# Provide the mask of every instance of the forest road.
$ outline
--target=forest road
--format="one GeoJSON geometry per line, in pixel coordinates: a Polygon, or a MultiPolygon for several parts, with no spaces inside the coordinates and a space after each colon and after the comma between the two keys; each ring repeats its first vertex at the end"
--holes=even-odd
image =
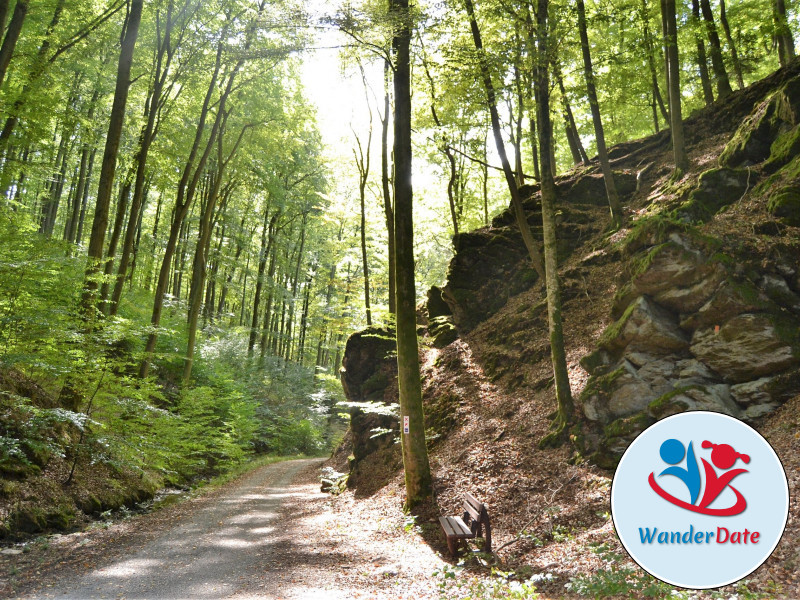
{"type": "Polygon", "coordinates": [[[177,517],[144,545],[127,547],[124,555],[72,579],[61,579],[59,583],[26,598],[55,598],[61,600],[123,599],[127,600],[140,599],[156,600],[191,599],[264,598],[263,593],[253,593],[253,581],[269,579],[272,538],[280,538],[282,524],[281,513],[296,494],[303,495],[302,485],[294,489],[292,484],[302,471],[322,463],[320,458],[279,462],[258,469],[227,485],[208,501],[198,501],[198,509],[177,517]]]}

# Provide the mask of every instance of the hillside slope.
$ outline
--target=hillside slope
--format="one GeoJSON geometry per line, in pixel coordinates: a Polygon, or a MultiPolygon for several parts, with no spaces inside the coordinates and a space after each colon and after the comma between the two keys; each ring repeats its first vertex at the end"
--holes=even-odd
{"type": "MultiPolygon", "coordinates": [[[[522,573],[548,575],[539,586],[551,593],[597,593],[597,586],[622,584],[617,593],[642,594],[653,582],[629,562],[614,536],[609,514],[610,470],[635,434],[660,417],[695,408],[723,411],[748,420],[770,440],[787,467],[793,497],[797,488],[798,412],[800,405],[800,292],[800,64],[796,63],[692,116],[685,122],[692,169],[677,181],[672,180],[671,150],[667,132],[614,147],[610,153],[623,190],[627,227],[612,234],[597,162],[559,178],[559,231],[567,355],[576,412],[570,443],[555,449],[539,449],[555,406],[543,290],[529,266],[509,211],[496,217],[491,227],[460,235],[442,296],[448,307],[429,302],[426,333],[431,345],[423,349],[424,396],[438,508],[442,515],[458,513],[461,492],[468,490],[491,505],[495,544],[501,558],[522,573]]],[[[355,494],[389,498],[398,493],[400,461],[397,445],[391,443],[397,422],[382,421],[381,430],[358,429],[358,416],[350,439],[387,439],[370,453],[357,448],[349,466],[372,477],[354,477],[355,494]]],[[[797,502],[793,502],[787,534],[771,559],[749,579],[749,589],[774,596],[797,597],[797,502]]],[[[346,386],[350,401],[393,402],[396,393],[386,367],[394,358],[372,353],[371,365],[346,386]]],[[[540,224],[535,188],[528,188],[529,220],[535,228],[540,224]]],[[[348,362],[360,349],[355,337],[345,356],[343,378],[353,375],[348,362]]],[[[430,524],[429,541],[444,550],[436,525],[430,524]]],[[[343,447],[335,458],[342,469],[351,448],[343,447]]]]}

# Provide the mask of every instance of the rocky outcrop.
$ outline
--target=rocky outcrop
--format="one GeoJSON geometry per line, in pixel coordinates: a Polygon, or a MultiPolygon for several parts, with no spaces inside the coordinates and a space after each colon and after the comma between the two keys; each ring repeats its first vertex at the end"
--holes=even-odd
{"type": "MultiPolygon", "coordinates": [[[[466,333],[498,312],[510,298],[531,288],[539,279],[531,264],[515,221],[513,210],[509,207],[492,220],[492,227],[460,234],[454,238],[455,254],[449,266],[446,285],[442,291],[442,296],[452,312],[454,325],[462,333],[466,333]]],[[[600,231],[607,223],[596,219],[596,206],[607,206],[607,198],[602,176],[598,173],[590,173],[574,178],[560,180],[557,185],[558,199],[556,220],[559,258],[563,259],[585,240],[600,231]]],[[[535,237],[540,240],[542,236],[541,212],[537,186],[521,186],[520,193],[527,198],[524,203],[529,224],[535,237]]],[[[636,173],[627,171],[616,171],[615,180],[620,197],[624,199],[636,190],[636,173]]]]}
{"type": "Polygon", "coordinates": [[[537,279],[537,274],[530,265],[521,236],[514,227],[508,226],[496,229],[482,229],[472,232],[460,234],[454,238],[455,254],[449,265],[447,276],[448,282],[442,292],[444,301],[449,305],[455,323],[459,329],[466,332],[499,310],[509,298],[531,287],[537,279]],[[505,282],[501,287],[497,282],[505,282]]]}
{"type": "MultiPolygon", "coordinates": [[[[599,464],[612,467],[633,438],[655,420],[686,410],[712,410],[752,421],[766,415],[800,389],[800,282],[797,259],[800,254],[800,236],[788,236],[784,242],[764,244],[763,256],[759,247],[738,252],[735,240],[725,240],[699,233],[695,226],[713,220],[719,211],[745,198],[764,202],[767,210],[787,227],[800,225],[800,78],[795,72],[759,102],[740,126],[719,156],[720,167],[703,172],[685,200],[673,210],[644,218],[622,246],[630,255],[629,279],[621,279],[611,314],[617,319],[601,336],[597,349],[581,361],[591,376],[579,400],[590,432],[582,437],[584,449],[599,464]]],[[[766,224],[772,235],[783,230],[775,222],[766,224]]]]}
{"type": "Polygon", "coordinates": [[[764,99],[744,121],[720,155],[719,164],[728,167],[736,167],[757,164],[770,157],[772,148],[775,143],[785,144],[785,140],[779,140],[779,136],[800,123],[800,78],[795,77],[764,99]]]}
{"type": "Polygon", "coordinates": [[[394,440],[399,428],[397,412],[397,382],[396,343],[394,331],[380,327],[371,327],[354,334],[347,341],[340,375],[350,416],[350,430],[352,438],[352,457],[350,461],[350,472],[347,484],[351,487],[357,487],[370,479],[369,465],[376,455],[395,453],[394,440]]]}
{"type": "Polygon", "coordinates": [[[585,357],[581,363],[592,375],[579,400],[584,414],[596,433],[588,436],[587,450],[598,465],[613,466],[630,441],[653,421],[685,410],[710,410],[749,420],[768,414],[800,388],[800,318],[797,313],[797,274],[786,268],[754,278],[757,272],[718,252],[714,241],[687,233],[672,233],[665,242],[656,246],[634,260],[634,271],[628,295],[633,298],[621,317],[602,334],[596,351],[585,357]]]}
{"type": "Polygon", "coordinates": [[[432,286],[427,293],[427,298],[426,307],[429,320],[437,317],[450,316],[452,315],[452,311],[449,305],[443,300],[442,289],[437,286],[432,286]]]}

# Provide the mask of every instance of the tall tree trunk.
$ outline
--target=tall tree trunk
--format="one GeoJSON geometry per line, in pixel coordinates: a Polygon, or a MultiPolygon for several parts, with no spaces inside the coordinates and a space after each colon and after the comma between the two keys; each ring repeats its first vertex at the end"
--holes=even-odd
{"type": "Polygon", "coordinates": [[[172,46],[171,32],[174,25],[173,12],[173,1],[168,3],[163,37],[158,37],[152,87],[145,103],[145,124],[140,134],[138,149],[134,158],[135,175],[129,220],[124,239],[110,306],[110,314],[116,314],[121,297],[134,243],[136,224],[140,219],[144,193],[144,185],[146,177],[146,168],[150,147],[156,136],[158,120],[163,100],[163,94],[173,55],[175,50],[172,46]]]}
{"type": "MultiPolygon", "coordinates": [[[[483,219],[484,227],[489,227],[489,211],[488,207],[489,201],[488,182],[489,178],[488,163],[488,131],[484,136],[483,146],[482,144],[483,153],[482,157],[483,161],[481,166],[482,168],[481,180],[482,186],[483,212],[483,219]]],[[[538,158],[535,163],[538,167],[538,158]]]]}
{"type": "MultiPolygon", "coordinates": [[[[131,189],[131,182],[128,177],[124,182],[120,191],[116,214],[111,236],[105,258],[103,284],[102,282],[100,297],[100,306],[103,313],[107,315],[111,315],[111,308],[109,305],[109,280],[113,274],[114,262],[120,238],[122,234],[123,224],[128,211],[128,207],[131,189]]],[[[135,231],[135,221],[132,227],[135,231]]]]}
{"type": "Polygon", "coordinates": [[[788,22],[785,0],[773,0],[773,14],[775,30],[775,36],[777,40],[779,59],[781,67],[785,67],[794,59],[795,55],[794,40],[788,22]]]}
{"type": "MultiPolygon", "coordinates": [[[[2,86],[18,40],[28,10],[29,0],[17,0],[11,20],[8,25],[0,50],[0,87],[2,86]]],[[[2,24],[6,23],[4,14],[2,24]]],[[[3,3],[7,6],[8,0],[3,3]]]]}
{"type": "MultiPolygon", "coordinates": [[[[518,187],[524,185],[525,179],[522,156],[522,136],[524,113],[524,104],[522,84],[522,79],[519,65],[522,60],[521,53],[517,53],[513,67],[517,104],[517,113],[513,121],[515,130],[514,134],[515,162],[516,179],[518,187]]],[[[520,47],[521,43],[517,34],[515,37],[517,47],[520,47]]],[[[513,114],[512,110],[509,114],[513,114]]]]}
{"type": "Polygon", "coordinates": [[[532,151],[534,167],[534,179],[537,181],[541,181],[541,169],[539,163],[539,156],[537,138],[537,130],[535,113],[535,108],[530,108],[529,123],[530,140],[532,151]]]}
{"type": "MultiPolygon", "coordinates": [[[[195,164],[205,130],[212,97],[217,87],[217,81],[220,69],[223,45],[221,40],[217,48],[214,68],[204,100],[195,134],[195,138],[178,185],[177,194],[170,230],[156,286],[153,309],[151,316],[151,324],[154,329],[159,327],[171,266],[185,218],[194,200],[196,189],[217,136],[222,112],[218,111],[203,153],[195,164]]],[[[149,335],[145,348],[145,356],[140,367],[140,377],[145,378],[149,372],[151,358],[157,341],[157,334],[155,331],[149,335]]]]}
{"type": "MultiPolygon", "coordinates": [[[[455,200],[457,177],[457,167],[455,158],[448,135],[443,133],[443,138],[441,142],[437,144],[440,153],[444,155],[448,162],[449,174],[447,189],[448,202],[453,228],[453,240],[455,240],[459,234],[458,213],[455,200]]],[[[430,109],[434,123],[439,130],[443,130],[443,125],[438,115],[436,107],[436,94],[434,80],[430,72],[426,56],[423,53],[422,63],[425,74],[429,84],[430,100],[430,109]]]]}
{"type": "Polygon", "coordinates": [[[679,56],[678,54],[675,0],[661,0],[661,4],[664,26],[664,42],[668,65],[668,85],[670,100],[670,123],[676,174],[682,176],[689,169],[689,159],[686,151],[681,109],[679,56]]]}
{"type": "Polygon", "coordinates": [[[697,51],[697,56],[698,68],[706,106],[714,102],[713,92],[709,75],[707,62],[707,58],[704,41],[700,33],[700,11],[699,0],[692,0],[692,23],[697,51]]]}
{"type": "Polygon", "coordinates": [[[100,271],[105,243],[106,230],[108,223],[109,209],[123,124],[130,82],[130,72],[141,19],[143,0],[132,0],[129,14],[125,23],[125,31],[118,66],[116,86],[101,170],[94,217],[88,251],[89,262],[87,266],[84,287],[83,308],[89,317],[94,309],[95,295],[98,288],[97,275],[100,271]]]}
{"type": "MultiPolygon", "coordinates": [[[[370,300],[370,284],[366,237],[366,188],[369,176],[372,133],[372,113],[370,109],[369,114],[369,125],[368,138],[365,151],[362,147],[361,141],[358,136],[354,134],[357,147],[353,151],[359,176],[360,220],[360,239],[362,259],[362,268],[364,284],[364,297],[367,325],[372,326],[372,318],[370,300]]],[[[365,79],[365,93],[367,88],[365,79]]],[[[367,102],[370,100],[367,95],[367,102]]]]}
{"type": "Polygon", "coordinates": [[[258,335],[258,326],[261,317],[260,308],[261,296],[265,281],[264,275],[274,237],[274,230],[275,224],[280,215],[280,211],[276,210],[269,221],[270,202],[266,203],[262,228],[261,241],[255,291],[253,301],[252,320],[249,334],[248,345],[248,356],[252,358],[254,351],[255,345],[258,335]]]}
{"type": "Polygon", "coordinates": [[[483,47],[480,31],[476,19],[472,0],[465,0],[465,5],[469,18],[473,40],[479,59],[481,75],[487,98],[495,143],[509,190],[515,214],[516,221],[533,266],[542,281],[544,281],[545,272],[541,254],[531,231],[516,181],[505,150],[496,99],[496,95],[487,59],[483,47]]]}
{"type": "Polygon", "coordinates": [[[729,23],[727,17],[725,0],[720,0],[720,21],[730,50],[731,58],[733,65],[738,87],[740,89],[744,89],[743,72],[741,62],[731,32],[729,23]]]}
{"type": "Polygon", "coordinates": [[[289,304],[288,315],[285,338],[285,361],[291,361],[292,335],[293,325],[295,316],[296,304],[299,282],[300,270],[304,256],[307,228],[307,221],[308,213],[304,211],[301,226],[300,243],[298,248],[294,274],[292,278],[291,296],[289,304]]]}
{"type": "Polygon", "coordinates": [[[27,80],[9,112],[0,134],[0,151],[5,150],[19,122],[20,114],[27,101],[32,87],[41,77],[45,73],[47,66],[47,57],[51,44],[51,37],[60,20],[64,8],[65,0],[57,0],[50,22],[45,32],[45,36],[33,61],[27,80]]]}
{"type": "MultiPolygon", "coordinates": [[[[263,318],[260,345],[260,355],[259,360],[263,363],[269,340],[273,302],[275,290],[273,285],[268,296],[263,318]]],[[[276,248],[277,244],[273,242],[271,252],[267,278],[270,283],[274,282],[274,278],[277,266],[277,252],[276,248]]],[[[277,235],[276,231],[271,235],[277,235]]]]}
{"type": "Polygon", "coordinates": [[[39,232],[48,237],[53,235],[57,211],[63,187],[63,182],[66,175],[69,141],[71,134],[67,129],[67,125],[65,125],[62,132],[56,158],[54,165],[54,171],[51,179],[47,196],[42,202],[40,220],[39,232]]]}
{"type": "Polygon", "coordinates": [[[390,314],[396,314],[395,281],[395,241],[393,200],[390,185],[388,136],[389,126],[389,118],[391,110],[390,101],[390,65],[388,59],[384,63],[384,109],[381,121],[382,125],[381,146],[381,180],[383,196],[384,212],[387,231],[388,275],[389,282],[388,287],[388,305],[390,314]]]}
{"type": "Polygon", "coordinates": [[[573,161],[576,165],[581,163],[588,164],[589,159],[581,140],[576,125],[574,117],[566,92],[560,68],[556,62],[554,65],[554,72],[558,84],[562,102],[564,122],[571,153],[573,157],[573,161]]]}
{"type": "Polygon", "coordinates": [[[310,298],[310,292],[313,280],[312,272],[309,272],[306,279],[304,294],[304,300],[302,310],[300,326],[300,333],[296,358],[296,362],[302,366],[304,362],[305,344],[308,325],[309,306],[310,298]]]}
{"type": "MultiPolygon", "coordinates": [[[[700,0],[701,12],[706,25],[707,34],[709,41],[709,52],[717,88],[717,93],[719,100],[729,95],[732,91],[726,69],[724,64],[720,41],[714,20],[713,13],[711,9],[709,0],[700,0]]],[[[674,0],[670,0],[674,6],[674,0]]],[[[673,7],[672,13],[676,12],[673,7]]]]}
{"type": "Polygon", "coordinates": [[[94,170],[94,166],[97,153],[97,148],[92,148],[89,158],[89,163],[87,169],[87,173],[82,192],[81,207],[75,239],[75,242],[78,246],[82,243],[86,213],[87,212],[89,195],[92,177],[94,170]]]}
{"type": "MultiPolygon", "coordinates": [[[[538,107],[540,160],[542,168],[541,195],[549,330],[550,337],[551,357],[555,381],[555,389],[558,409],[552,432],[542,443],[550,443],[561,439],[572,419],[573,405],[567,368],[562,326],[560,284],[558,272],[557,244],[554,215],[555,211],[556,189],[550,166],[552,133],[549,100],[549,85],[548,0],[538,0],[537,21],[538,61],[536,78],[538,107]]],[[[581,13],[582,0],[578,0],[581,13]]]]}
{"type": "MultiPolygon", "coordinates": [[[[639,12],[642,23],[643,34],[651,79],[654,100],[657,104],[665,123],[669,123],[670,119],[661,94],[658,82],[658,72],[656,67],[655,54],[655,47],[649,26],[649,17],[646,0],[641,0],[641,4],[639,12]]],[[[659,130],[657,118],[656,117],[655,132],[659,130]]]]}
{"type": "Polygon", "coordinates": [[[410,63],[411,17],[408,0],[390,0],[390,11],[397,24],[392,43],[395,59],[394,84],[395,105],[394,124],[396,278],[397,319],[396,325],[399,399],[401,416],[408,421],[408,433],[401,434],[406,493],[405,505],[408,510],[432,497],[432,481],[426,445],[416,324],[416,302],[413,234],[413,209],[411,126],[411,92],[410,63]]]}
{"type": "MultiPolygon", "coordinates": [[[[192,269],[187,320],[187,347],[184,364],[183,385],[188,385],[191,378],[199,316],[203,303],[203,294],[207,279],[207,268],[209,252],[213,230],[226,206],[235,183],[227,183],[223,191],[222,183],[228,163],[236,153],[244,133],[243,129],[228,158],[223,158],[223,136],[227,120],[227,115],[223,120],[217,140],[217,168],[208,187],[207,197],[200,220],[199,232],[192,264],[192,269]],[[217,211],[217,202],[221,205],[217,211]]],[[[225,106],[224,100],[217,109],[224,112],[225,106]]]]}
{"type": "Polygon", "coordinates": [[[595,131],[598,155],[603,175],[614,228],[618,229],[622,226],[624,218],[608,156],[597,95],[589,45],[586,22],[585,9],[583,0],[577,0],[578,18],[584,68],[584,72],[593,123],[595,131]]]}

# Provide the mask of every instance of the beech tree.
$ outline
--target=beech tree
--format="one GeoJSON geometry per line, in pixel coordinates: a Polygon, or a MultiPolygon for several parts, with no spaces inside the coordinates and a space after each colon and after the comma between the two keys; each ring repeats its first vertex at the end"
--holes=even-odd
{"type": "Polygon", "coordinates": [[[549,0],[538,0],[537,7],[537,114],[539,126],[538,135],[542,174],[541,185],[541,198],[546,278],[546,291],[551,358],[554,376],[557,411],[552,433],[541,441],[545,445],[559,441],[572,420],[573,404],[567,367],[563,332],[560,281],[558,271],[557,238],[555,219],[556,188],[550,164],[551,158],[552,128],[550,116],[550,87],[549,83],[550,43],[548,27],[549,0]]]}
{"type": "Polygon", "coordinates": [[[390,16],[394,25],[393,49],[394,55],[394,160],[395,168],[394,189],[395,207],[394,211],[396,270],[396,322],[398,377],[400,411],[403,419],[408,418],[409,430],[401,435],[406,492],[405,506],[410,509],[432,496],[432,481],[426,444],[416,326],[416,294],[413,237],[413,203],[411,127],[411,71],[410,48],[412,23],[408,0],[390,0],[390,16]]]}

